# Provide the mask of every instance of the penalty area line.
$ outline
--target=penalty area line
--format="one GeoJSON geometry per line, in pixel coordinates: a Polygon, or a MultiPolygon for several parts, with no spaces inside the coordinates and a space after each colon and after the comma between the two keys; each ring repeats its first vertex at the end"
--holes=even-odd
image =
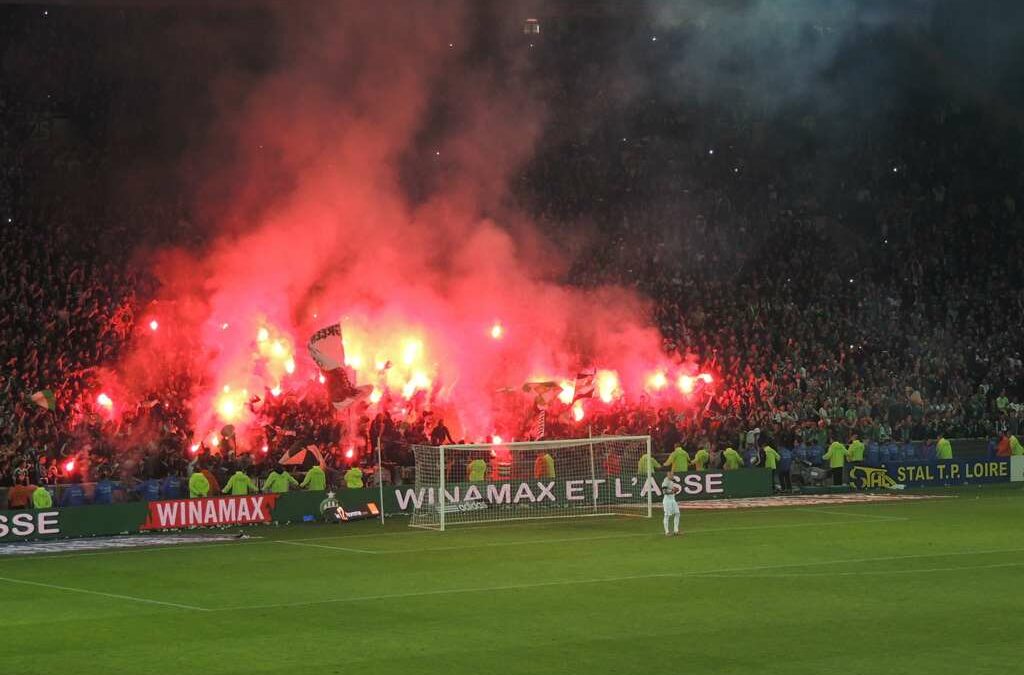
{"type": "Polygon", "coordinates": [[[273,540],[273,543],[312,548],[325,549],[362,554],[368,554],[375,555],[381,552],[379,551],[344,547],[295,541],[285,540],[273,540]]]}
{"type": "Polygon", "coordinates": [[[125,595],[79,588],[5,577],[0,577],[0,581],[18,585],[23,585],[78,593],[129,601],[146,604],[198,611],[207,612],[212,610],[196,606],[125,595]]]}
{"type": "Polygon", "coordinates": [[[524,590],[549,587],[608,583],[657,579],[695,579],[720,576],[724,573],[764,571],[778,569],[789,569],[827,565],[890,561],[899,560],[995,554],[1021,552],[1024,548],[993,550],[963,551],[868,558],[825,560],[801,563],[793,563],[686,572],[645,574],[610,577],[560,580],[545,582],[501,585],[485,587],[453,588],[400,593],[332,598],[318,600],[215,608],[210,610],[215,612],[290,608],[329,604],[338,604],[461,594],[524,590]]]}

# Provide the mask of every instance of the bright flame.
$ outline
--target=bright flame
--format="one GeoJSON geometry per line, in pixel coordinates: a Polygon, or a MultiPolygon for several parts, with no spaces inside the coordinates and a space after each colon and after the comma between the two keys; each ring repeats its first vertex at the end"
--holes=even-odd
{"type": "Polygon", "coordinates": [[[707,373],[702,373],[698,375],[698,378],[706,384],[710,384],[713,382],[713,378],[711,374],[707,373]]]}
{"type": "Polygon", "coordinates": [[[267,444],[265,444],[261,446],[261,451],[263,454],[267,454],[269,450],[269,448],[267,444]]]}
{"type": "Polygon", "coordinates": [[[66,473],[70,473],[70,472],[74,471],[76,463],[75,460],[72,459],[65,462],[64,467],[66,473]]]}
{"type": "Polygon", "coordinates": [[[495,322],[491,328],[490,334],[493,339],[498,340],[502,338],[504,331],[503,327],[500,322],[495,322]]]}
{"type": "Polygon", "coordinates": [[[149,322],[149,328],[153,331],[157,331],[159,327],[159,324],[157,320],[154,319],[149,322]]]}
{"type": "Polygon", "coordinates": [[[382,397],[382,393],[379,389],[374,388],[369,397],[370,403],[374,404],[378,403],[382,397]]]}
{"type": "Polygon", "coordinates": [[[575,390],[575,383],[567,380],[563,380],[560,382],[561,390],[557,398],[565,405],[570,405],[573,401],[575,390]]]}
{"type": "Polygon", "coordinates": [[[223,322],[221,326],[221,330],[226,330],[229,328],[229,324],[227,322],[223,322]]]}
{"type": "Polygon", "coordinates": [[[277,397],[281,395],[282,391],[281,387],[280,386],[276,386],[270,390],[270,392],[273,397],[277,397]]]}
{"type": "Polygon", "coordinates": [[[284,358],[287,353],[285,346],[279,340],[275,340],[271,346],[271,352],[274,357],[279,358],[284,358]]]}
{"type": "Polygon", "coordinates": [[[684,394],[688,395],[692,393],[695,386],[695,378],[686,374],[679,376],[677,384],[680,391],[684,394]]]}
{"type": "Polygon", "coordinates": [[[220,394],[218,394],[214,401],[214,408],[219,418],[224,422],[228,422],[233,423],[239,420],[244,411],[246,402],[248,397],[247,390],[236,391],[231,389],[230,385],[224,385],[220,394]]]}
{"type": "Polygon", "coordinates": [[[403,397],[407,399],[411,397],[418,390],[426,390],[430,388],[431,382],[429,378],[421,371],[416,371],[403,387],[402,392],[403,397]]]}
{"type": "Polygon", "coordinates": [[[201,446],[197,443],[191,445],[189,449],[191,455],[192,454],[196,454],[201,446]]]}
{"type": "Polygon", "coordinates": [[[361,367],[362,362],[362,358],[357,353],[352,355],[346,355],[345,360],[345,364],[357,370],[361,367]]]}
{"type": "Polygon", "coordinates": [[[416,339],[408,339],[403,346],[403,362],[407,365],[413,364],[419,356],[422,350],[422,342],[416,339]]]}
{"type": "Polygon", "coordinates": [[[657,371],[648,378],[648,386],[654,390],[662,390],[667,384],[667,378],[663,371],[657,371]]]}
{"type": "Polygon", "coordinates": [[[501,436],[496,434],[492,437],[492,444],[497,445],[502,443],[503,441],[501,436]]]}
{"type": "Polygon", "coordinates": [[[344,455],[346,459],[352,459],[354,455],[354,449],[350,447],[345,451],[344,455]]]}
{"type": "Polygon", "coordinates": [[[610,403],[619,391],[619,380],[616,372],[608,370],[601,370],[596,373],[596,384],[599,397],[603,403],[610,403]]]}
{"type": "Polygon", "coordinates": [[[238,415],[240,411],[234,401],[230,400],[222,400],[217,407],[218,415],[225,421],[233,421],[238,415]]]}
{"type": "Polygon", "coordinates": [[[284,367],[285,371],[289,374],[293,374],[296,367],[295,362],[293,358],[289,357],[284,363],[284,367]]]}
{"type": "Polygon", "coordinates": [[[218,447],[220,443],[220,439],[219,438],[216,434],[212,434],[211,437],[210,442],[213,447],[218,447]]]}
{"type": "Polygon", "coordinates": [[[113,406],[113,401],[108,395],[104,393],[100,393],[96,400],[97,404],[109,410],[111,410],[113,406]]]}
{"type": "Polygon", "coordinates": [[[262,327],[258,330],[257,337],[257,342],[263,343],[269,340],[269,331],[266,327],[262,327]]]}
{"type": "Polygon", "coordinates": [[[318,377],[318,382],[323,385],[326,381],[326,380],[325,376],[321,373],[318,377]]]}
{"type": "Polygon", "coordinates": [[[572,406],[572,411],[573,417],[576,422],[582,421],[585,415],[585,412],[583,408],[582,401],[578,401],[572,406]]]}

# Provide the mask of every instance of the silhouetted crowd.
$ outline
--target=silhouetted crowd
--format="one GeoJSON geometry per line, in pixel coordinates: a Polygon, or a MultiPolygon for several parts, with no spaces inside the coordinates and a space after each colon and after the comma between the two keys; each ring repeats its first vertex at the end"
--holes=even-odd
{"type": "MultiPolygon", "coordinates": [[[[587,286],[611,282],[631,286],[651,298],[666,353],[708,366],[717,377],[715,391],[691,410],[619,405],[577,424],[559,414],[548,415],[547,437],[651,432],[661,449],[680,443],[745,446],[758,435],[784,447],[853,434],[879,442],[1019,433],[1024,392],[1024,244],[1020,198],[1024,171],[1016,143],[1004,143],[976,108],[951,100],[932,100],[884,120],[879,134],[828,136],[815,118],[648,98],[632,101],[617,112],[622,124],[579,131],[571,92],[553,91],[549,124],[554,129],[514,184],[519,204],[573,256],[567,282],[587,286]]],[[[237,462],[260,464],[316,444],[336,467],[381,453],[389,467],[411,464],[410,444],[457,441],[442,421],[421,412],[399,420],[387,413],[348,420],[336,414],[322,394],[295,391],[261,396],[257,414],[266,447],[238,447],[228,428],[215,439],[194,437],[185,403],[200,374],[185,373],[155,387],[149,397],[110,421],[90,400],[100,370],[113,365],[129,343],[158,282],[132,260],[139,247],[192,242],[194,218],[171,196],[128,207],[107,205],[95,181],[124,159],[123,148],[104,145],[93,118],[101,88],[77,98],[73,89],[23,96],[0,83],[0,226],[0,354],[0,486],[28,473],[35,484],[110,475],[153,477],[184,471],[197,457],[226,473],[237,462]],[[56,410],[46,409],[29,398],[39,391],[52,390],[56,410]]],[[[615,111],[615,98],[604,94],[593,103],[615,111]]]]}

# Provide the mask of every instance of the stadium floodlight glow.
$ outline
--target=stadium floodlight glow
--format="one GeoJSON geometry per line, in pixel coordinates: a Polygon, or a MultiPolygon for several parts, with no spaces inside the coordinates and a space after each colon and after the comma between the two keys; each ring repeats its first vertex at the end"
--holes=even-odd
{"type": "Polygon", "coordinates": [[[436,446],[413,445],[415,460],[415,487],[405,489],[398,494],[400,509],[411,509],[410,526],[441,530],[453,525],[517,520],[622,515],[650,518],[653,509],[652,497],[658,491],[652,472],[650,436],[608,436],[582,439],[491,444],[436,446]]]}

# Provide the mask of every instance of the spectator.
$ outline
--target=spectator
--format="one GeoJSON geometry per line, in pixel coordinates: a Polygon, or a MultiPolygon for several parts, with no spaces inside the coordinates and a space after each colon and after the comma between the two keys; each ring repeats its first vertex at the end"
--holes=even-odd
{"type": "Polygon", "coordinates": [[[313,465],[308,470],[303,480],[300,485],[301,488],[313,491],[322,491],[326,489],[326,475],[322,468],[318,465],[313,465]]]}

